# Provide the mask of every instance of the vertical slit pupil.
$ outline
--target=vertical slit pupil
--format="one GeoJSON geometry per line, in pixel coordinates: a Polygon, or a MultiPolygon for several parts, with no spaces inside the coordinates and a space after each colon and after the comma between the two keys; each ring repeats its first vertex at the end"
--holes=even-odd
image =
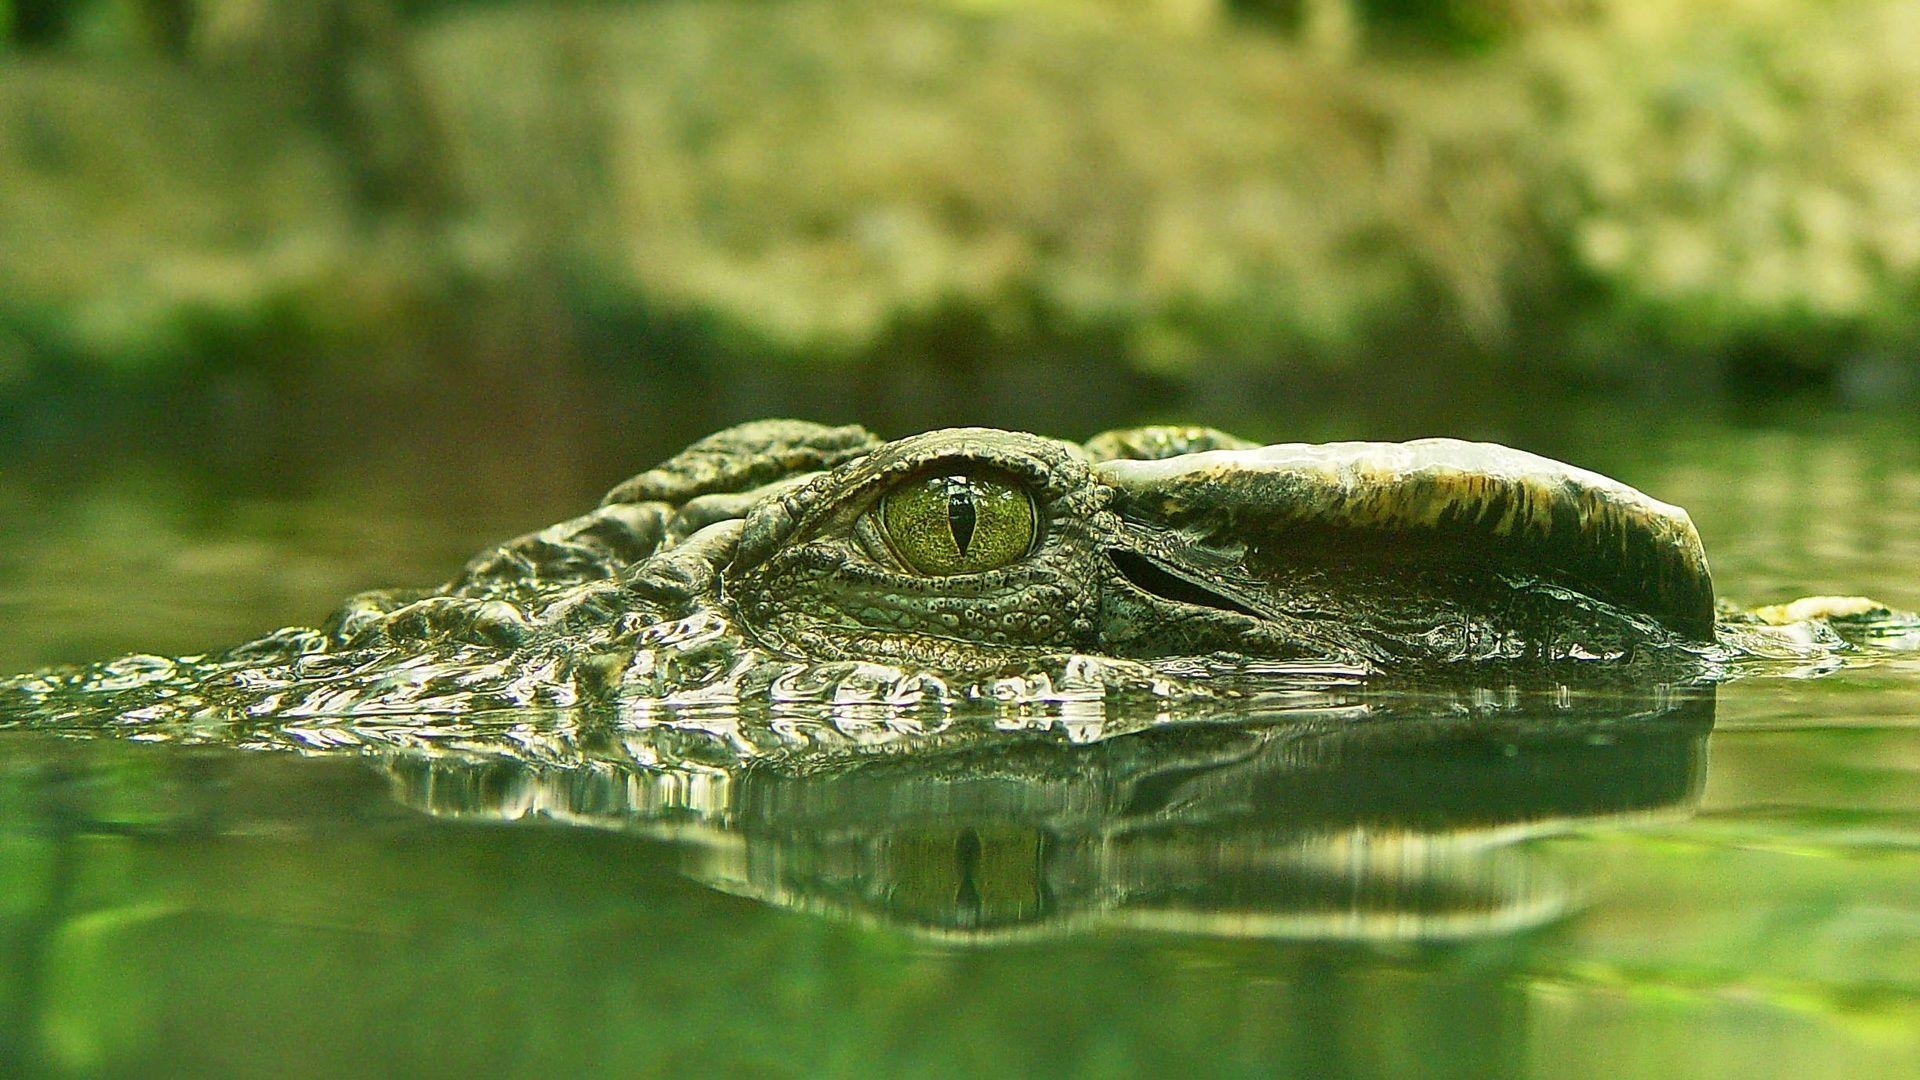
{"type": "Polygon", "coordinates": [[[955,901],[969,914],[977,918],[981,904],[978,888],[975,880],[983,849],[981,838],[974,829],[968,828],[960,832],[955,842],[956,875],[958,879],[955,891],[955,901]]]}
{"type": "Polygon", "coordinates": [[[957,551],[963,559],[967,556],[977,523],[975,504],[970,480],[962,475],[947,478],[947,507],[949,523],[957,551]]]}

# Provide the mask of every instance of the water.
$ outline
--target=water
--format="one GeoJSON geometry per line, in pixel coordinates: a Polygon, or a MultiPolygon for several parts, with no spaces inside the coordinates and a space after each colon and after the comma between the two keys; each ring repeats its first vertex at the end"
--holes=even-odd
{"type": "MultiPolygon", "coordinates": [[[[663,748],[562,714],[504,714],[385,756],[265,753],[0,732],[0,1074],[105,1075],[993,1074],[1907,1076],[1920,1058],[1920,654],[1890,654],[1819,679],[1751,678],[1708,689],[1389,694],[1338,685],[1158,730],[1084,742],[1099,726],[1144,727],[1144,716],[1002,718],[999,737],[818,768],[645,767],[663,748]]],[[[568,514],[608,477],[498,489],[379,468],[286,479],[119,465],[95,470],[13,469],[0,482],[11,541],[0,554],[0,667],[234,642],[280,622],[309,621],[363,586],[436,580],[482,543],[568,514]]],[[[1920,439],[1897,427],[1818,419],[1788,430],[1655,430],[1534,446],[1610,472],[1694,511],[1724,595],[1759,603],[1806,593],[1861,592],[1920,608],[1920,439]]],[[[854,727],[873,718],[849,713],[811,721],[854,727]]]]}

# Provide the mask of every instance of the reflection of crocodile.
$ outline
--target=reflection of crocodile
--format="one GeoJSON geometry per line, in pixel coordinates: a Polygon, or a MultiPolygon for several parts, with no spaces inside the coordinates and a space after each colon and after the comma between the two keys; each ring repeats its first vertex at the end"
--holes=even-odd
{"type": "MultiPolygon", "coordinates": [[[[773,420],[725,430],[616,488],[597,510],[481,554],[443,589],[357,596],[322,629],[290,628],[221,654],[180,661],[145,656],[18,679],[0,715],[196,727],[228,720],[429,714],[600,701],[679,705],[743,700],[913,703],[972,695],[1082,699],[1126,687],[1179,693],[1232,685],[1220,675],[1606,664],[1708,673],[1762,639],[1749,624],[1718,623],[1706,560],[1686,514],[1606,478],[1503,447],[1443,440],[1410,443],[1254,446],[1210,429],[1148,428],[1108,433],[1081,445],[1012,432],[957,428],[884,443],[862,429],[773,420]]],[[[1818,652],[1843,645],[1824,620],[1766,641],[1769,648],[1818,652]]]]}
{"type": "MultiPolygon", "coordinates": [[[[965,942],[1125,926],[1229,937],[1444,939],[1507,934],[1559,916],[1583,891],[1551,854],[1517,842],[1610,820],[1684,816],[1700,794],[1715,700],[1709,688],[1600,696],[1512,693],[1377,694],[1352,688],[1302,696],[1283,708],[1223,709],[1212,723],[1173,725],[1080,746],[1034,733],[942,744],[911,754],[788,757],[709,764],[662,761],[666,729],[590,723],[570,729],[533,709],[492,731],[470,730],[451,744],[376,748],[371,756],[398,802],[441,819],[533,825],[543,821],[636,834],[673,845],[665,863],[712,887],[787,908],[965,942]]],[[[47,789],[16,804],[60,808],[39,835],[190,832],[196,835],[281,835],[388,818],[338,772],[263,771],[259,755],[87,756],[73,743],[36,744],[12,738],[0,791],[42,778],[47,789]],[[326,795],[308,788],[308,776],[335,778],[326,795]]],[[[225,888],[187,891],[215,911],[225,888]]]]}
{"type": "Polygon", "coordinates": [[[1571,893],[1550,865],[1507,846],[1513,841],[1600,817],[1685,812],[1700,791],[1714,702],[1709,688],[1689,695],[1568,702],[1532,695],[1502,702],[1332,696],[1310,707],[1240,717],[1232,725],[1181,726],[1080,747],[1028,738],[797,770],[753,765],[720,769],[637,768],[617,741],[588,763],[531,765],[515,756],[403,753],[383,757],[401,801],[436,815],[513,820],[543,818],[667,837],[683,843],[682,870],[716,887],[786,906],[966,939],[1103,924],[1232,935],[1397,938],[1476,936],[1529,926],[1563,911],[1571,893]]]}

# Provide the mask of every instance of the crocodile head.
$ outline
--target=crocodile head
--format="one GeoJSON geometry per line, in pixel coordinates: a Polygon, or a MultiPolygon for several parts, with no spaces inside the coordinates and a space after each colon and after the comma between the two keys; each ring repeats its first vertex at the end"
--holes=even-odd
{"type": "Polygon", "coordinates": [[[865,659],[963,672],[1069,651],[1124,659],[1219,655],[1374,667],[1491,659],[1620,657],[1713,634],[1713,591],[1699,540],[1684,512],[1601,476],[1504,447],[1439,439],[1400,444],[1253,445],[1206,429],[1147,428],[1110,433],[1080,445],[1009,431],[956,428],[873,445],[833,468],[781,483],[744,508],[707,580],[711,600],[763,646],[784,655],[820,659],[865,659]]]}
{"type": "Polygon", "coordinates": [[[1684,512],[1595,474],[1499,446],[1453,441],[1256,446],[1210,429],[1154,427],[1111,432],[1081,444],[1010,431],[953,428],[886,442],[859,428],[770,420],[721,431],[616,488],[594,511],[486,551],[438,590],[363,593],[320,629],[289,628],[223,653],[180,660],[141,656],[15,680],[9,706],[37,719],[110,715],[147,721],[415,714],[591,701],[860,700],[903,702],[961,687],[1090,685],[1191,688],[1221,673],[1420,671],[1457,665],[1691,659],[1715,631],[1712,588],[1698,539],[1684,512]]]}

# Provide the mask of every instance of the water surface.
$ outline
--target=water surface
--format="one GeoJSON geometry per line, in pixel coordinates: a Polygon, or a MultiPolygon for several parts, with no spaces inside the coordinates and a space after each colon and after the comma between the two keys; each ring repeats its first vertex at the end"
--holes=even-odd
{"type": "MultiPolygon", "coordinates": [[[[1141,718],[1024,716],[993,737],[806,767],[675,763],[617,730],[561,715],[496,716],[424,751],[306,756],[0,732],[0,1072],[81,1075],[991,1074],[1905,1076],[1920,1066],[1920,654],[1886,655],[1821,678],[1750,678],[1711,688],[1645,686],[1561,692],[1486,687],[1396,695],[1343,685],[1193,716],[1170,728],[1090,740],[1141,718]]],[[[494,492],[369,471],[268,480],[159,466],[10,470],[0,481],[12,541],[0,554],[0,668],[231,643],[281,623],[311,621],[356,588],[437,580],[484,543],[572,513],[603,477],[494,492]]],[[[1811,592],[1861,592],[1920,608],[1920,440],[1895,426],[1816,420],[1792,430],[1670,430],[1536,447],[1615,474],[1694,512],[1724,595],[1759,603],[1811,592]]]]}

